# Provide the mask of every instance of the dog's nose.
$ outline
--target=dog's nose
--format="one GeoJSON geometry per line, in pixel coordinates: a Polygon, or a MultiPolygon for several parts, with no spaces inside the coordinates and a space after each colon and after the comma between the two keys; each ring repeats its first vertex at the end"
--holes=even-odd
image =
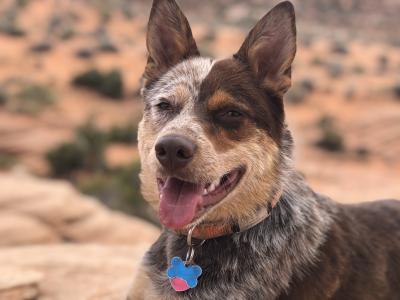
{"type": "Polygon", "coordinates": [[[157,158],[162,165],[166,168],[170,170],[174,170],[182,168],[188,164],[192,159],[194,155],[196,148],[196,144],[189,139],[179,135],[168,135],[159,139],[155,146],[155,150],[157,158]]]}

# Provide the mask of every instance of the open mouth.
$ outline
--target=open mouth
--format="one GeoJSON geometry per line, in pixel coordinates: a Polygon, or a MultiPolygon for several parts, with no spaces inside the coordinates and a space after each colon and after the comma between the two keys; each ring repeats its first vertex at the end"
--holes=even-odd
{"type": "Polygon", "coordinates": [[[160,195],[160,203],[159,214],[161,223],[167,227],[175,229],[180,229],[185,227],[203,214],[209,208],[215,205],[225,198],[238,184],[244,173],[244,168],[237,168],[222,176],[213,182],[205,184],[199,183],[194,183],[182,180],[175,177],[168,177],[164,179],[157,178],[160,195]]]}

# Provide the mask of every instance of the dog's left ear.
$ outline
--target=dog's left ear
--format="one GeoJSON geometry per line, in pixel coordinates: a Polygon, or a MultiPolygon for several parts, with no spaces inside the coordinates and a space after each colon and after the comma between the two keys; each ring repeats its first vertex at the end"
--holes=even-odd
{"type": "Polygon", "coordinates": [[[190,57],[200,55],[197,46],[192,34],[190,26],[186,18],[174,0],[154,0],[149,19],[147,35],[147,39],[148,59],[144,75],[145,82],[144,83],[145,86],[157,79],[172,67],[184,60],[190,57]]]}
{"type": "Polygon", "coordinates": [[[291,84],[291,65],[294,59],[296,51],[296,37],[295,14],[293,5],[289,2],[285,1],[276,6],[256,24],[256,26],[251,30],[240,49],[234,57],[244,63],[248,64],[263,88],[273,90],[281,96],[287,91],[291,84]]]}

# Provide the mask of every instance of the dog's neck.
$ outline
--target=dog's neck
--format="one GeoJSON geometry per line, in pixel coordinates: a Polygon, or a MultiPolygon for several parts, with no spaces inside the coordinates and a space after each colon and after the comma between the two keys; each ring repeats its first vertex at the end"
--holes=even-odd
{"type": "MultiPolygon", "coordinates": [[[[264,221],[246,231],[214,239],[207,240],[205,244],[196,250],[195,262],[203,268],[203,274],[199,279],[198,287],[179,294],[172,289],[166,275],[166,270],[170,260],[174,256],[185,257],[187,249],[186,238],[168,230],[164,230],[161,236],[147,254],[146,261],[155,290],[159,293],[161,299],[204,299],[274,299],[287,289],[292,276],[301,276],[302,269],[316,260],[319,248],[324,241],[326,233],[329,229],[332,217],[335,211],[335,206],[331,201],[316,194],[307,186],[302,178],[290,166],[290,162],[286,162],[281,175],[283,191],[280,201],[264,221]],[[232,298],[226,295],[233,294],[232,298]]],[[[288,155],[290,151],[290,140],[288,146],[288,155]]]]}

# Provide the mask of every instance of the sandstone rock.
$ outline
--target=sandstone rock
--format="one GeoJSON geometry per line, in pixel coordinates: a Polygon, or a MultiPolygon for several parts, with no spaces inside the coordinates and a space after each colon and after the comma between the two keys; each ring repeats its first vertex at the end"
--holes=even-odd
{"type": "Polygon", "coordinates": [[[109,246],[74,244],[60,244],[58,245],[50,245],[15,247],[5,248],[0,249],[0,299],[11,300],[39,299],[44,300],[119,300],[124,299],[134,277],[143,255],[148,248],[150,244],[139,244],[135,246],[109,246]]]}
{"type": "Polygon", "coordinates": [[[113,244],[133,244],[141,242],[153,242],[159,234],[159,230],[154,226],[137,218],[129,217],[120,213],[110,211],[92,197],[81,195],[68,182],[34,178],[25,174],[15,173],[6,174],[2,173],[0,177],[0,246],[39,243],[52,243],[57,241],[88,242],[97,242],[113,244]]]}
{"type": "Polygon", "coordinates": [[[1,269],[0,280],[0,299],[11,300],[23,300],[36,299],[39,295],[39,283],[42,279],[42,273],[36,271],[28,270],[21,269],[13,267],[8,267],[3,265],[1,269]]]}
{"type": "Polygon", "coordinates": [[[9,212],[5,213],[0,211],[0,246],[15,245],[27,244],[46,243],[60,242],[61,240],[58,234],[48,226],[40,222],[39,220],[29,216],[23,215],[17,212],[9,212]]]}

